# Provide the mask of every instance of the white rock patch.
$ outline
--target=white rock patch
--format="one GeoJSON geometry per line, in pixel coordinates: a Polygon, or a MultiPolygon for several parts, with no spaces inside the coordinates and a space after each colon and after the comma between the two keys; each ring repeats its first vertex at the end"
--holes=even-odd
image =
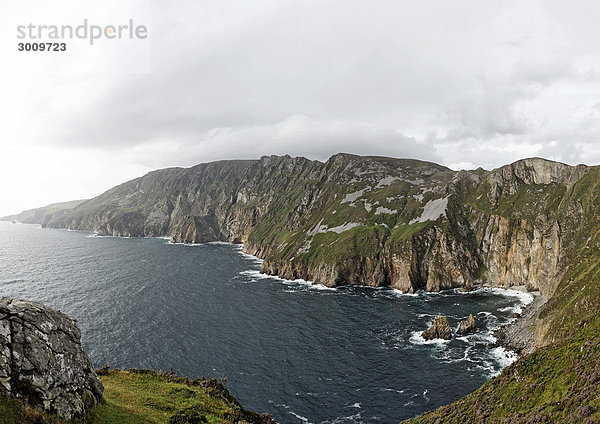
{"type": "Polygon", "coordinates": [[[395,211],[382,206],[380,206],[376,209],[375,214],[375,215],[384,214],[391,214],[395,213],[395,211]]]}
{"type": "Polygon", "coordinates": [[[338,233],[338,234],[351,229],[353,228],[362,225],[359,223],[347,223],[342,225],[330,228],[329,228],[324,232],[331,231],[338,233]]]}
{"type": "Polygon", "coordinates": [[[431,200],[425,205],[421,216],[410,221],[409,225],[419,222],[425,222],[429,220],[435,221],[445,214],[448,202],[449,196],[445,196],[447,197],[431,200]]]}
{"type": "Polygon", "coordinates": [[[345,198],[343,199],[341,203],[347,203],[356,201],[360,196],[362,196],[364,192],[369,191],[372,189],[370,187],[366,187],[366,188],[359,190],[355,192],[346,194],[345,198]]]}
{"type": "Polygon", "coordinates": [[[322,219],[314,228],[307,233],[308,236],[312,238],[312,236],[318,233],[326,233],[332,231],[339,234],[350,229],[362,225],[359,223],[348,223],[334,227],[330,228],[325,224],[321,225],[322,219]]]}
{"type": "Polygon", "coordinates": [[[376,186],[376,188],[380,188],[388,186],[393,183],[396,179],[396,178],[392,176],[388,176],[379,180],[376,186]]]}

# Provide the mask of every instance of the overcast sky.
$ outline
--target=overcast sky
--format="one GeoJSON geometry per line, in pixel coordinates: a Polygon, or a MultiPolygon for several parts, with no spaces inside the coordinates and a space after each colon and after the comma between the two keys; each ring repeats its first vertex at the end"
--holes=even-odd
{"type": "Polygon", "coordinates": [[[57,201],[92,197],[119,183],[156,168],[191,165],[216,159],[257,158],[266,154],[287,154],[325,160],[338,151],[432,160],[456,169],[482,167],[489,169],[526,157],[539,156],[571,163],[600,164],[600,43],[598,35],[600,1],[530,1],[272,0],[104,1],[100,2],[0,0],[0,215],[57,201]],[[100,25],[128,23],[129,18],[148,27],[148,39],[98,41],[92,46],[85,40],[67,40],[67,52],[17,52],[17,24],[80,25],[84,19],[100,25]]]}

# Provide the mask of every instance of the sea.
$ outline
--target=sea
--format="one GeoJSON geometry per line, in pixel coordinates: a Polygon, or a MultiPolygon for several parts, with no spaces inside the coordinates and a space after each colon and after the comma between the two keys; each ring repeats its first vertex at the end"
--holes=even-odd
{"type": "Polygon", "coordinates": [[[243,253],[241,245],[214,243],[195,245],[173,244],[165,239],[103,237],[87,232],[45,229],[41,226],[0,222],[0,295],[41,302],[75,317],[82,331],[82,343],[96,367],[147,368],[173,372],[194,379],[202,376],[226,379],[228,387],[246,409],[271,413],[279,423],[394,423],[456,400],[477,389],[517,358],[515,354],[500,347],[489,349],[494,330],[511,321],[510,315],[534,299],[529,293],[498,289],[479,289],[465,294],[457,290],[409,295],[390,288],[350,287],[329,288],[301,280],[287,280],[260,273],[261,260],[243,253]],[[424,341],[420,335],[438,314],[446,315],[455,331],[460,321],[472,313],[478,322],[477,334],[445,340],[424,341]]]}

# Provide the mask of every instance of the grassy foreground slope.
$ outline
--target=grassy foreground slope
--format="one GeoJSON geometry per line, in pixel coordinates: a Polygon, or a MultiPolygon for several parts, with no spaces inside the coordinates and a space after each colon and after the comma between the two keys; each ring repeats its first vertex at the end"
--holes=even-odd
{"type": "MultiPolygon", "coordinates": [[[[129,424],[152,423],[192,424],[209,423],[272,423],[268,415],[261,415],[245,410],[220,382],[214,379],[203,379],[193,380],[148,370],[109,370],[103,369],[99,373],[105,389],[104,400],[90,414],[85,420],[74,420],[73,422],[83,424],[101,424],[118,423],[129,424]]],[[[63,424],[64,422],[52,416],[24,407],[18,400],[1,398],[0,399],[0,422],[4,424],[63,424]]]]}

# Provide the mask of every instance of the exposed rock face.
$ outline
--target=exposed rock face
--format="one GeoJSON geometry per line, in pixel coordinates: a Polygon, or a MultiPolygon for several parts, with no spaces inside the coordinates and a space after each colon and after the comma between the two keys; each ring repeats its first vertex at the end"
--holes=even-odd
{"type": "Polygon", "coordinates": [[[433,163],[411,160],[337,154],[324,163],[301,158],[271,156],[252,161],[224,161],[201,164],[188,169],[173,168],[156,171],[118,186],[60,215],[36,216],[48,227],[95,231],[103,235],[152,237],[167,236],[176,242],[191,243],[218,241],[244,243],[244,251],[264,259],[261,271],[291,279],[300,278],[329,286],[352,285],[389,286],[411,293],[419,290],[436,291],[459,288],[524,286],[549,298],[554,294],[575,252],[584,240],[573,236],[590,217],[583,213],[595,186],[591,180],[598,169],[594,167],[572,166],[537,158],[527,159],[492,170],[454,171],[433,163]]]}
{"type": "Polygon", "coordinates": [[[426,340],[440,339],[451,340],[452,334],[450,326],[447,318],[443,316],[438,315],[434,320],[433,324],[426,330],[420,335],[426,340]]]}
{"type": "Polygon", "coordinates": [[[10,395],[20,398],[30,405],[58,415],[65,419],[84,416],[103,396],[103,386],[94,371],[91,360],[81,347],[79,330],[74,319],[60,312],[33,302],[4,298],[0,298],[0,386],[10,395]]]}
{"type": "Polygon", "coordinates": [[[476,332],[476,322],[474,317],[471,313],[467,320],[462,320],[460,321],[459,326],[457,330],[457,334],[461,335],[465,335],[472,334],[476,332]]]}
{"type": "Polygon", "coordinates": [[[0,220],[32,224],[40,224],[44,225],[53,220],[61,217],[68,213],[72,209],[84,203],[87,200],[78,200],[74,201],[50,204],[44,207],[28,210],[16,215],[1,217],[0,220]]]}

